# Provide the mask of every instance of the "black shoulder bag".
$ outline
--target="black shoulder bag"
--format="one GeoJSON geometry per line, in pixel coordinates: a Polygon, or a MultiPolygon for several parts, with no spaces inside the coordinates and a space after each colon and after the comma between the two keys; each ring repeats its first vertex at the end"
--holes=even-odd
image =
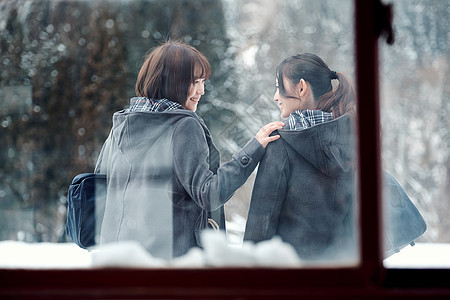
{"type": "Polygon", "coordinates": [[[68,191],[68,202],[66,228],[67,235],[79,246],[84,249],[96,245],[95,238],[97,230],[96,227],[101,224],[103,217],[104,205],[106,201],[106,175],[95,173],[84,173],[76,176],[70,185],[68,191]]]}

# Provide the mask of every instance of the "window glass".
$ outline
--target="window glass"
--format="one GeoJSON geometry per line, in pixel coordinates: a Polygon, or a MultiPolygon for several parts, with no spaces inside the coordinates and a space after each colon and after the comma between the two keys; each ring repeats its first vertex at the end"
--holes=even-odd
{"type": "MultiPolygon", "coordinates": [[[[443,1],[402,1],[392,1],[394,12],[395,43],[391,46],[381,43],[381,123],[383,132],[382,139],[383,148],[382,152],[383,170],[393,176],[400,185],[410,200],[418,210],[426,223],[426,231],[422,234],[423,229],[419,223],[413,221],[416,217],[407,213],[408,199],[403,197],[389,197],[390,193],[401,193],[392,189],[396,184],[385,186],[385,209],[396,211],[391,215],[386,215],[385,226],[394,228],[396,221],[403,220],[396,228],[399,241],[403,235],[407,240],[416,239],[414,247],[408,245],[402,249],[402,244],[396,245],[401,249],[397,254],[394,250],[385,261],[385,267],[435,267],[444,268],[450,266],[448,256],[450,237],[450,224],[447,217],[449,188],[449,159],[448,154],[449,138],[449,69],[448,30],[449,22],[447,16],[450,10],[449,2],[443,1]]],[[[393,233],[388,237],[385,230],[385,250],[392,250],[393,233]]],[[[386,181],[389,176],[384,173],[386,181]]]]}
{"type": "MultiPolygon", "coordinates": [[[[334,72],[345,74],[354,83],[353,1],[296,1],[243,0],[137,1],[6,1],[0,3],[0,144],[0,250],[12,255],[2,261],[3,266],[16,266],[25,260],[14,260],[13,246],[51,247],[50,256],[66,251],[80,251],[80,267],[88,265],[85,258],[100,252],[88,252],[74,245],[66,233],[68,186],[76,174],[93,172],[103,144],[111,131],[113,113],[129,107],[129,99],[135,95],[136,78],[147,52],[170,38],[175,38],[200,50],[210,61],[212,72],[196,112],[204,121],[220,154],[222,163],[229,161],[268,122],[281,120],[279,102],[273,101],[276,90],[276,68],[284,58],[307,52],[320,56],[334,72]]],[[[291,178],[292,168],[282,169],[276,179],[284,178],[291,184],[282,191],[287,194],[302,195],[303,206],[284,207],[284,214],[278,215],[279,223],[300,211],[311,211],[311,220],[303,218],[295,223],[273,226],[272,231],[285,226],[290,234],[282,238],[284,242],[291,237],[298,244],[311,244],[305,253],[296,258],[299,253],[281,240],[272,240],[268,247],[286,250],[281,258],[262,262],[266,265],[299,266],[317,261],[357,263],[357,230],[355,224],[356,190],[353,173],[356,159],[353,134],[338,139],[350,147],[345,151],[332,141],[321,149],[314,143],[315,135],[325,134],[315,129],[304,132],[315,132],[301,149],[302,162],[296,162],[296,148],[282,153],[305,172],[324,174],[335,181],[322,182],[314,176],[291,178]],[[305,228],[322,235],[313,242],[315,236],[297,237],[298,232],[305,228]],[[302,186],[303,182],[314,182],[307,188],[302,186]],[[318,187],[327,187],[317,196],[318,187]],[[320,205],[314,201],[315,197],[322,199],[320,205]],[[341,175],[335,180],[337,170],[341,175]],[[323,251],[320,255],[308,255],[323,251]]],[[[252,191],[259,169],[255,168],[245,183],[225,205],[225,219],[215,211],[217,224],[226,223],[226,238],[215,240],[213,236],[204,245],[211,265],[259,265],[258,259],[247,255],[262,244],[244,240],[252,191]],[[227,261],[219,250],[229,248],[231,258],[227,261]]],[[[172,206],[164,202],[166,217],[164,231],[173,232],[172,206]]],[[[178,265],[202,265],[199,253],[190,252],[190,258],[178,261],[178,265]]],[[[272,210],[255,215],[256,221],[253,226],[263,226],[273,215],[272,210]]],[[[37,258],[42,268],[56,260],[37,258]]],[[[350,133],[352,122],[339,119],[339,126],[346,126],[350,133]]],[[[269,192],[275,190],[272,181],[262,184],[269,192]]],[[[148,265],[167,265],[164,261],[154,259],[148,265]]],[[[438,178],[442,168],[436,167],[433,178],[438,178]]],[[[284,196],[277,190],[276,194],[267,201],[284,196]]],[[[248,163],[240,157],[236,162],[242,166],[248,163]]],[[[121,244],[127,250],[137,245],[121,244]]],[[[127,224],[139,227],[132,218],[127,224]]],[[[185,208],[180,202],[173,206],[185,208]]],[[[24,267],[37,266],[31,262],[24,267]]],[[[335,88],[338,82],[332,78],[335,88]]],[[[328,128],[320,124],[316,128],[328,128]]],[[[277,236],[276,232],[267,236],[277,236]]]]}

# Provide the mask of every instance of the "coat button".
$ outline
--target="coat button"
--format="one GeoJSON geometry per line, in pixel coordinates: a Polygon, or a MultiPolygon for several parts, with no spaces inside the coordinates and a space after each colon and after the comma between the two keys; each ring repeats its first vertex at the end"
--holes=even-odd
{"type": "Polygon", "coordinates": [[[241,163],[244,165],[248,164],[249,160],[249,158],[245,156],[241,158],[241,163]]]}

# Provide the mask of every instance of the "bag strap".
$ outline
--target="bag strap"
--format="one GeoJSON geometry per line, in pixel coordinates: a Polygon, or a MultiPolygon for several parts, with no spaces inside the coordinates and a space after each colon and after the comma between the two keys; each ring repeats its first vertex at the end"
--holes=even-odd
{"type": "Polygon", "coordinates": [[[208,223],[212,228],[215,231],[219,231],[220,227],[219,226],[212,218],[208,218],[208,223]]]}

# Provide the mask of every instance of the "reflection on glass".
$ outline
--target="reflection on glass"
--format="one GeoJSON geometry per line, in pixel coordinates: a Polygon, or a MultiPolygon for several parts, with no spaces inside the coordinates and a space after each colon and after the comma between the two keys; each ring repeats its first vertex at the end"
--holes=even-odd
{"type": "MultiPolygon", "coordinates": [[[[450,237],[450,225],[447,214],[449,190],[448,151],[449,142],[448,133],[449,126],[448,115],[449,82],[448,21],[447,15],[450,7],[447,1],[394,1],[394,25],[396,32],[396,40],[393,46],[381,46],[381,122],[383,133],[382,137],[383,149],[382,153],[383,169],[391,175],[384,174],[385,182],[392,176],[423,217],[427,226],[426,231],[418,237],[414,238],[416,245],[412,247],[408,244],[397,253],[384,253],[391,256],[384,261],[386,267],[450,267],[448,256],[450,237]]],[[[384,210],[406,211],[408,200],[396,201],[389,197],[393,184],[384,187],[384,210]]],[[[403,223],[404,228],[398,230],[397,234],[407,234],[417,230],[409,223],[403,223]]],[[[385,234],[385,251],[389,250],[393,239],[385,234]]],[[[389,228],[389,222],[393,222],[387,213],[384,226],[389,228]]],[[[418,219],[411,217],[409,222],[418,219]]]]}
{"type": "MultiPolygon", "coordinates": [[[[111,129],[113,113],[129,107],[129,99],[135,96],[134,86],[144,54],[170,37],[175,37],[201,51],[210,61],[212,72],[196,112],[205,122],[220,153],[222,162],[228,161],[268,122],[281,119],[279,107],[273,99],[275,91],[276,67],[286,57],[305,52],[317,54],[336,72],[346,74],[353,82],[353,1],[276,1],[262,0],[248,1],[234,0],[214,1],[187,1],[47,1],[37,4],[33,1],[5,1],[0,4],[0,65],[0,141],[2,145],[0,152],[0,241],[71,243],[65,233],[68,185],[76,174],[93,171],[102,146],[111,129]]],[[[204,249],[211,265],[237,264],[260,265],[260,260],[249,258],[248,253],[256,253],[254,244],[244,239],[253,186],[256,176],[256,171],[225,205],[226,235],[207,238],[204,249]],[[228,254],[221,253],[221,249],[228,249],[228,254]]],[[[294,226],[315,226],[321,233],[336,229],[339,233],[351,232],[350,236],[323,235],[321,244],[350,246],[351,254],[339,255],[339,262],[357,262],[354,215],[354,177],[350,174],[347,181],[329,189],[345,190],[343,197],[333,198],[322,204],[337,210],[345,208],[339,215],[329,215],[316,224],[298,224],[294,226]],[[349,225],[335,229],[335,222],[349,225]]],[[[279,240],[270,240],[269,249],[278,249],[284,256],[265,265],[301,265],[306,260],[332,259],[329,255],[309,255],[293,250],[279,240]],[[287,259],[292,253],[300,259],[287,259]]],[[[336,158],[345,170],[355,160],[352,152],[342,161],[332,144],[323,149],[326,158],[336,158]]],[[[315,203],[308,203],[308,190],[295,191],[295,183],[289,192],[306,196],[304,204],[313,210],[315,203]]],[[[192,251],[189,265],[201,265],[192,251]]],[[[158,195],[159,187],[152,187],[144,193],[158,195]]],[[[137,250],[136,257],[143,257],[134,243],[123,246],[137,250]]],[[[172,206],[162,200],[166,212],[171,216],[172,206]]],[[[139,219],[128,219],[127,224],[131,229],[139,219]]],[[[171,231],[173,222],[166,220],[165,230],[171,231]]],[[[155,217],[142,213],[141,219],[155,217]]],[[[317,130],[313,128],[304,130],[305,134],[317,130]]],[[[330,247],[326,252],[336,254],[330,247]]],[[[160,150],[166,156],[171,152],[160,150]]],[[[157,199],[171,197],[165,194],[157,199]]],[[[339,82],[333,79],[333,87],[339,82]]]]}

